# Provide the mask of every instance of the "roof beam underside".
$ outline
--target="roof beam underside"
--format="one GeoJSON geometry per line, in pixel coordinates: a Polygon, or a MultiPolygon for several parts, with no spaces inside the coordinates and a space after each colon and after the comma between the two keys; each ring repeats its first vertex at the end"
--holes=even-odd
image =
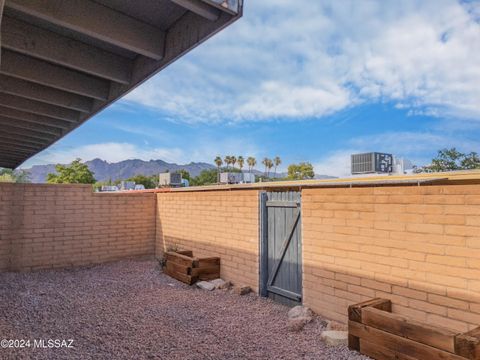
{"type": "Polygon", "coordinates": [[[9,117],[7,118],[15,119],[35,124],[46,125],[57,128],[61,130],[69,129],[73,123],[63,120],[56,119],[41,115],[37,115],[19,110],[6,107],[0,105],[0,116],[9,117]]]}
{"type": "Polygon", "coordinates": [[[3,75],[8,75],[28,81],[84,96],[105,101],[108,98],[110,83],[104,80],[59,66],[5,49],[2,50],[2,64],[0,70],[3,75]]]}
{"type": "Polygon", "coordinates": [[[6,94],[0,94],[0,105],[3,105],[5,107],[27,112],[34,114],[41,115],[74,123],[78,121],[79,117],[79,113],[75,111],[48,104],[32,100],[30,100],[6,94]]]}
{"type": "Polygon", "coordinates": [[[170,0],[174,3],[202,17],[210,21],[217,21],[220,15],[220,10],[212,6],[211,6],[200,0],[170,0]]]}
{"type": "Polygon", "coordinates": [[[132,64],[130,60],[113,54],[101,49],[32,25],[22,21],[12,18],[6,16],[2,22],[2,46],[5,48],[73,69],[106,79],[124,84],[128,84],[130,80],[132,64]]]}
{"type": "Polygon", "coordinates": [[[93,100],[89,98],[49,87],[5,75],[0,75],[0,93],[4,93],[19,96],[24,98],[38,101],[86,113],[91,111],[93,104],[93,100]]]}
{"type": "Polygon", "coordinates": [[[52,23],[58,26],[84,34],[88,36],[159,61],[163,56],[165,33],[157,28],[90,0],[6,0],[6,7],[52,23]]]}

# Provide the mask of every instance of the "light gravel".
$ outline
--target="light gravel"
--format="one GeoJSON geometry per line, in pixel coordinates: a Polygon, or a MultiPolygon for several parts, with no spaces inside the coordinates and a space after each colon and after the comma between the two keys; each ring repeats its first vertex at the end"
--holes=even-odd
{"type": "Polygon", "coordinates": [[[287,314],[289,308],[252,294],[241,296],[222,290],[209,292],[185,285],[164,275],[154,260],[127,260],[93,267],[70,270],[53,270],[30,273],[0,273],[0,339],[73,339],[74,348],[46,348],[0,349],[0,359],[337,359],[369,359],[343,347],[328,347],[320,339],[320,335],[325,326],[325,321],[316,316],[300,333],[288,331],[287,314]]]}

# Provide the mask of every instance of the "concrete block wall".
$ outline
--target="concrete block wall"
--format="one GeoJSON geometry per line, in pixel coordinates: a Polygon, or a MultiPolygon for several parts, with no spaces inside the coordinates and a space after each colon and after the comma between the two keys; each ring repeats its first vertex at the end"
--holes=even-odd
{"type": "Polygon", "coordinates": [[[259,194],[257,190],[245,191],[223,191],[181,192],[161,193],[157,194],[157,234],[156,247],[157,257],[161,257],[164,250],[171,246],[176,246],[181,249],[193,250],[195,256],[221,256],[221,276],[225,279],[240,285],[247,285],[258,292],[259,266],[259,194]]]}
{"type": "Polygon", "coordinates": [[[90,185],[7,184],[0,182],[0,271],[11,270],[30,270],[100,263],[132,256],[148,255],[153,256],[155,243],[155,195],[151,193],[131,193],[101,194],[93,193],[90,185]]]}
{"type": "Polygon", "coordinates": [[[444,326],[460,331],[464,331],[480,325],[480,185],[446,185],[442,186],[415,186],[319,189],[304,190],[302,199],[303,217],[304,302],[320,314],[341,321],[346,321],[347,305],[375,297],[386,297],[393,301],[393,311],[435,325],[444,326]]]}

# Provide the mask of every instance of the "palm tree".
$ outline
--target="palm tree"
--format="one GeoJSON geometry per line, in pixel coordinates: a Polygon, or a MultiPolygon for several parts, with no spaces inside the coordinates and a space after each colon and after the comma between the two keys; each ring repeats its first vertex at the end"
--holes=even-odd
{"type": "Polygon", "coordinates": [[[262,163],[265,167],[265,176],[268,177],[268,175],[267,171],[269,163],[271,160],[268,158],[264,158],[262,162],[262,163]]]}
{"type": "Polygon", "coordinates": [[[233,168],[235,168],[235,163],[237,162],[237,158],[235,156],[231,156],[230,158],[231,162],[233,168]]]}
{"type": "Polygon", "coordinates": [[[219,172],[222,165],[223,165],[223,161],[221,157],[219,156],[217,156],[214,160],[214,162],[216,165],[219,172]]]}
{"type": "Polygon", "coordinates": [[[277,156],[273,159],[274,165],[274,176],[276,179],[277,172],[277,168],[281,163],[282,162],[279,156],[277,156]]]}
{"type": "Polygon", "coordinates": [[[242,171],[244,164],[245,160],[244,160],[243,156],[238,156],[237,160],[239,167],[240,171],[242,172],[242,171]]]}
{"type": "Polygon", "coordinates": [[[250,157],[247,158],[247,163],[249,167],[249,172],[251,173],[253,168],[255,167],[257,162],[255,158],[250,156],[250,157]]]}
{"type": "Polygon", "coordinates": [[[270,159],[268,159],[267,166],[268,170],[267,175],[268,178],[269,176],[270,171],[274,165],[273,161],[270,159]]]}
{"type": "Polygon", "coordinates": [[[231,157],[229,156],[225,156],[224,161],[226,165],[228,171],[229,165],[231,162],[231,157]]]}
{"type": "Polygon", "coordinates": [[[217,169],[217,181],[220,182],[220,170],[223,163],[222,158],[219,156],[217,156],[214,160],[215,165],[216,163],[217,169]]]}

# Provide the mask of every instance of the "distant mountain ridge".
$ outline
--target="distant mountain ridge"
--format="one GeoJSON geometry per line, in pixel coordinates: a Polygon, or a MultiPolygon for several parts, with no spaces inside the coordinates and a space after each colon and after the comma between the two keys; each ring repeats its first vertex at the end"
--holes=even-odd
{"type": "MultiPolygon", "coordinates": [[[[154,160],[146,161],[138,159],[133,159],[121,161],[116,163],[111,163],[98,158],[84,162],[94,174],[96,181],[123,180],[138,175],[144,175],[148,176],[157,174],[168,171],[173,172],[180,170],[185,170],[189,172],[192,177],[196,177],[204,170],[217,169],[214,165],[202,162],[192,162],[188,164],[181,165],[174,163],[169,163],[162,160],[154,160]]],[[[29,173],[29,177],[32,183],[45,183],[48,173],[55,173],[55,164],[49,164],[45,165],[36,165],[24,170],[29,173]]],[[[275,175],[271,170],[270,177],[287,177],[287,173],[280,172],[275,175]]],[[[325,175],[315,175],[315,179],[327,179],[336,177],[325,175]]],[[[258,176],[264,173],[255,169],[251,172],[258,176]]]]}
{"type": "MultiPolygon", "coordinates": [[[[115,163],[111,163],[97,158],[86,162],[85,163],[94,174],[96,181],[107,181],[111,179],[112,181],[130,178],[136,175],[153,175],[168,171],[172,172],[184,169],[189,172],[191,176],[198,176],[204,170],[215,169],[213,165],[201,162],[192,162],[188,164],[180,165],[173,163],[169,163],[162,160],[153,160],[147,161],[136,159],[126,160],[115,163]]],[[[47,174],[55,172],[55,164],[49,164],[47,165],[37,165],[33,166],[29,169],[24,169],[29,173],[30,179],[33,183],[42,183],[46,182],[47,174]]]]}

